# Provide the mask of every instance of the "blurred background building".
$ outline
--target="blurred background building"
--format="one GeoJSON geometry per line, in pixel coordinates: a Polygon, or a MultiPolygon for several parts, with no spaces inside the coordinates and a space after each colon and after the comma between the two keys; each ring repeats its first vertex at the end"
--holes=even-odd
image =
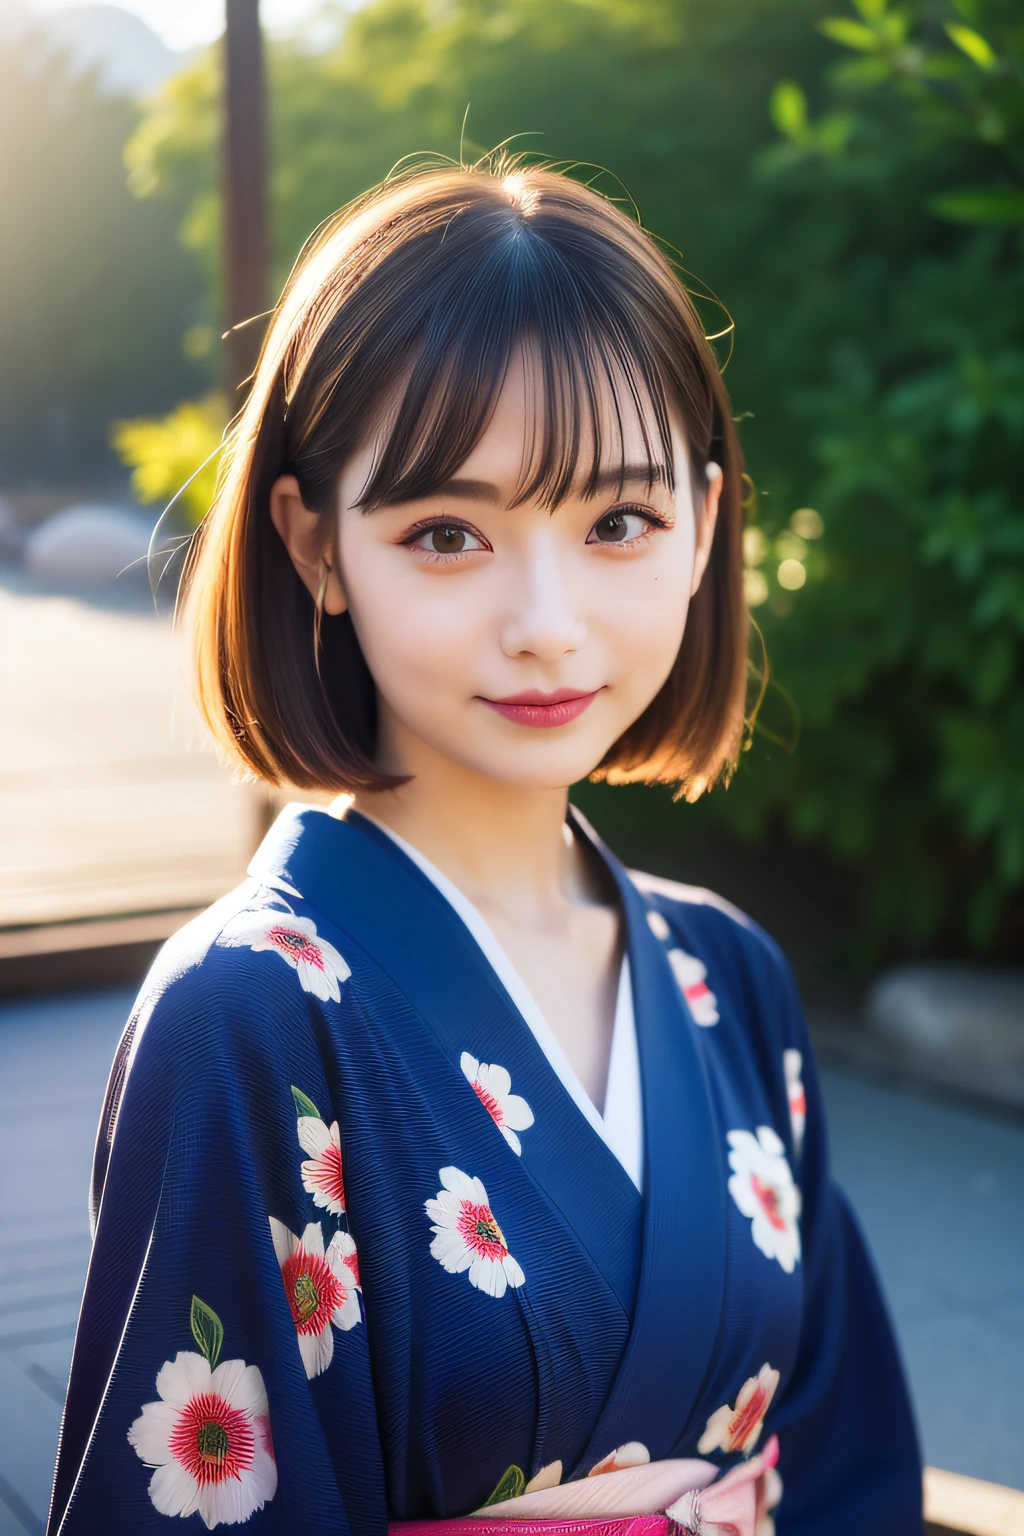
{"type": "MultiPolygon", "coordinates": [[[[859,1204],[884,1272],[915,1387],[928,1459],[944,1469],[1024,1490],[1024,1445],[1016,1403],[1024,1359],[1024,140],[1024,34],[1015,0],[347,0],[265,0],[267,302],[315,224],[414,152],[476,157],[498,144],[568,165],[636,209],[683,267],[724,365],[749,462],[746,591],[756,623],[750,697],[764,696],[732,787],[691,808],[660,791],[580,786],[574,796],[622,856],[654,872],[712,886],[762,920],[794,958],[827,1074],[839,1171],[859,1204]]],[[[216,0],[0,0],[0,1084],[5,1189],[0,1234],[0,1531],[40,1531],[86,1249],[84,1180],[103,1076],[129,1001],[128,987],[167,932],[240,879],[268,813],[267,798],[216,761],[193,710],[169,620],[177,562],[163,565],[210,504],[219,437],[239,398],[222,331],[262,305],[240,298],[224,196],[224,9],[216,0]]]]}

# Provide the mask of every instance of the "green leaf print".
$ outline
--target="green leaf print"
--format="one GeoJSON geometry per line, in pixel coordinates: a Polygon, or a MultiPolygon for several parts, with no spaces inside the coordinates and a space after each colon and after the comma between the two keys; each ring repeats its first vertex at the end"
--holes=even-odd
{"type": "Polygon", "coordinates": [[[295,1086],[291,1084],[291,1091],[295,1104],[298,1116],[303,1117],[321,1118],[319,1111],[311,1099],[295,1086]]]}
{"type": "Polygon", "coordinates": [[[492,1493],[481,1507],[485,1508],[523,1494],[526,1484],[525,1476],[521,1468],[515,1465],[510,1465],[506,1470],[492,1493]]]}
{"type": "Polygon", "coordinates": [[[216,1368],[223,1343],[224,1330],[219,1316],[199,1298],[193,1294],[191,1306],[191,1329],[200,1351],[208,1361],[212,1370],[216,1368]]]}

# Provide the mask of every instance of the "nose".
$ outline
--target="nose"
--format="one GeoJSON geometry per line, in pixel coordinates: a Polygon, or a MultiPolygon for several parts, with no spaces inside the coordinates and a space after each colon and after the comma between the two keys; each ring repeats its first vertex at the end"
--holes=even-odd
{"type": "Polygon", "coordinates": [[[532,540],[524,555],[502,626],[501,641],[503,651],[510,657],[531,656],[545,662],[553,662],[582,647],[588,634],[585,619],[576,602],[554,538],[547,533],[532,540]]]}

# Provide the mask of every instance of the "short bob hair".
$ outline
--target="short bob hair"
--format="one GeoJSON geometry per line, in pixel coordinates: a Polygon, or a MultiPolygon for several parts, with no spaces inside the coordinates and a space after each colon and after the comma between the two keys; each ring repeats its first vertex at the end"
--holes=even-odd
{"type": "Polygon", "coordinates": [[[614,782],[671,782],[691,799],[732,771],[743,733],[748,620],[742,590],[742,463],[726,390],[693,303],[666,256],[643,229],[606,197],[555,170],[494,159],[478,167],[436,166],[394,177],[320,226],[301,253],[271,320],[246,404],[227,435],[214,503],[188,551],[180,604],[194,643],[200,706],[219,743],[263,781],[337,793],[394,787],[375,765],[376,692],[348,614],[321,619],[270,518],[270,492],[280,474],[295,474],[305,505],[324,519],[324,550],[331,545],[340,471],[355,449],[375,434],[382,440],[361,500],[362,509],[428,495],[456,472],[485,431],[515,349],[526,347],[542,384],[533,444],[516,503],[535,497],[554,509],[570,492],[592,494],[602,462],[601,387],[609,384],[618,405],[647,413],[658,441],[643,427],[649,463],[672,467],[671,422],[684,428],[698,505],[705,493],[704,465],[715,459],[725,476],[713,547],[672,672],[652,703],[613,745],[592,776],[614,782]]]}

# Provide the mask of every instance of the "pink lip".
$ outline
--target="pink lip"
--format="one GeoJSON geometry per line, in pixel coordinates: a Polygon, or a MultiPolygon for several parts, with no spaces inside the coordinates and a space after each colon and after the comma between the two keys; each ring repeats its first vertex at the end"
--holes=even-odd
{"type": "Polygon", "coordinates": [[[534,727],[555,727],[568,723],[582,714],[601,690],[583,693],[570,689],[562,689],[546,694],[538,690],[530,690],[501,699],[481,699],[487,705],[506,718],[519,724],[534,727]]]}

